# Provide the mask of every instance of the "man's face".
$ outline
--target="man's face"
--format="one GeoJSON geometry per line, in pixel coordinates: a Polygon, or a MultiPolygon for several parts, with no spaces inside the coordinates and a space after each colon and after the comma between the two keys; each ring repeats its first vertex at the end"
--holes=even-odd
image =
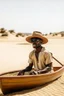
{"type": "Polygon", "coordinates": [[[41,44],[42,40],[39,38],[32,38],[31,40],[33,47],[33,48],[37,48],[41,46],[41,44]]]}

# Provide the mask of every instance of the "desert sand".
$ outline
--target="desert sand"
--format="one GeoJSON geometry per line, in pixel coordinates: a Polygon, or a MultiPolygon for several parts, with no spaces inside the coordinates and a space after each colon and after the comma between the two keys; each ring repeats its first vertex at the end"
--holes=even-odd
{"type": "MultiPolygon", "coordinates": [[[[7,37],[1,37],[0,40],[0,74],[4,72],[6,72],[14,70],[22,69],[26,67],[27,65],[28,67],[28,59],[30,51],[33,49],[32,46],[32,45],[25,41],[26,36],[24,37],[15,37],[14,35],[10,35],[7,37]]],[[[36,88],[28,90],[20,91],[22,92],[17,92],[6,95],[7,96],[40,96],[38,95],[43,96],[63,96],[64,94],[64,75],[63,73],[62,77],[57,80],[53,82],[48,85],[43,86],[36,88]]],[[[64,63],[64,37],[60,37],[60,35],[58,38],[58,36],[54,38],[55,37],[48,37],[50,36],[47,37],[49,41],[48,43],[43,45],[45,47],[46,47],[47,50],[53,53],[53,56],[57,58],[63,65],[64,63]]],[[[53,65],[54,66],[59,66],[61,65],[55,62],[53,65]]],[[[4,96],[1,91],[0,92],[0,96],[4,96]]]]}

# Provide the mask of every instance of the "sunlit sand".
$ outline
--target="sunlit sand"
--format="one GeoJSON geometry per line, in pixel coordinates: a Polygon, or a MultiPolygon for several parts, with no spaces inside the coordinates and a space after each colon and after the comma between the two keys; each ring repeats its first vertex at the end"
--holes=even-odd
{"type": "MultiPolygon", "coordinates": [[[[9,35],[8,37],[4,37],[0,38],[0,73],[11,71],[26,68],[24,67],[28,66],[28,61],[29,53],[32,49],[33,51],[32,45],[25,41],[25,38],[27,37],[18,37],[18,38],[13,35],[9,35]]],[[[64,51],[64,38],[58,38],[58,39],[56,38],[54,39],[47,37],[49,40],[50,41],[46,44],[42,46],[46,47],[47,50],[53,53],[53,56],[57,58],[60,62],[64,64],[64,53],[63,55],[64,51]]],[[[28,94],[26,91],[24,91],[18,94],[18,91],[17,93],[13,95],[8,95],[11,96],[23,96],[20,94],[26,94],[26,96],[28,96],[28,94]]],[[[52,60],[54,61],[53,66],[59,66],[61,65],[56,62],[56,61],[52,60]]],[[[35,95],[33,94],[37,94],[33,92],[33,91],[31,92],[29,92],[29,94],[33,93],[32,94],[34,95],[31,95],[29,96],[33,96],[35,95]]],[[[42,91],[42,89],[40,90],[39,88],[37,92],[40,94],[39,92],[42,91]]],[[[47,86],[46,89],[43,90],[48,90],[47,89],[47,86]]],[[[50,84],[49,86],[51,86],[50,84]]],[[[54,86],[53,84],[52,86],[54,86]]],[[[42,96],[44,96],[43,94],[42,96]]],[[[52,96],[54,96],[53,94],[52,96]]],[[[60,94],[59,96],[61,96],[60,94]]],[[[36,89],[35,91],[36,92],[36,89]]],[[[36,95],[37,96],[39,95],[36,95]]]]}

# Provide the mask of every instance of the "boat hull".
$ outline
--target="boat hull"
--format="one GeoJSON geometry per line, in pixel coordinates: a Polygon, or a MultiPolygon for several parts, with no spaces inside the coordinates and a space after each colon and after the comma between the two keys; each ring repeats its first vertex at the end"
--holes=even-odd
{"type": "Polygon", "coordinates": [[[0,77],[1,87],[3,94],[5,94],[16,91],[26,89],[31,88],[42,85],[46,83],[50,82],[60,77],[64,71],[64,67],[57,67],[53,70],[56,70],[52,73],[41,74],[35,75],[28,75],[20,76],[16,76],[12,77],[14,76],[10,77],[6,77],[5,75],[5,78],[2,74],[0,77]]]}

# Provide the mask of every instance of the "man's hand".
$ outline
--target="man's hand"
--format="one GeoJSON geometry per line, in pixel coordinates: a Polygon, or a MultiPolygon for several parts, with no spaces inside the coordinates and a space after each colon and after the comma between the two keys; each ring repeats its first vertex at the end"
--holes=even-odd
{"type": "Polygon", "coordinates": [[[39,74],[46,73],[50,71],[50,68],[48,67],[44,68],[43,70],[39,70],[38,73],[39,74]]]}
{"type": "Polygon", "coordinates": [[[24,75],[24,70],[20,70],[22,71],[19,71],[18,75],[24,75]]]}

